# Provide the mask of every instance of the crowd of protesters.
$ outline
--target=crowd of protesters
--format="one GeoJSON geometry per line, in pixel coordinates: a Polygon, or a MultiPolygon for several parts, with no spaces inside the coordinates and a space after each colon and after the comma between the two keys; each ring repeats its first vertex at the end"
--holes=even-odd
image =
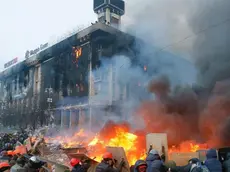
{"type": "MultiPolygon", "coordinates": [[[[227,154],[226,159],[222,164],[218,158],[217,151],[214,149],[209,149],[206,153],[206,157],[205,161],[202,161],[197,158],[191,158],[185,166],[178,166],[174,161],[170,160],[166,161],[166,157],[164,155],[160,155],[157,150],[152,149],[149,152],[145,160],[140,160],[136,161],[135,165],[131,166],[130,169],[131,172],[195,172],[230,172],[230,153],[227,154]]],[[[28,133],[24,132],[18,133],[12,134],[0,134],[0,147],[1,151],[0,156],[0,172],[31,172],[46,171],[47,164],[39,159],[38,153],[34,150],[28,151],[25,149],[25,145],[23,145],[28,138],[28,133]]],[[[97,172],[122,172],[122,169],[127,167],[125,162],[123,159],[118,165],[111,152],[106,152],[102,157],[102,161],[97,165],[94,171],[97,172]]],[[[75,158],[71,158],[70,164],[72,167],[71,172],[85,172],[89,170],[90,164],[89,162],[83,162],[79,159],[75,158]]]]}
{"type": "MultiPolygon", "coordinates": [[[[217,151],[214,149],[209,149],[206,154],[206,160],[202,162],[202,161],[197,158],[193,158],[189,160],[187,164],[184,166],[177,166],[175,162],[171,160],[165,161],[165,156],[163,155],[159,155],[158,151],[154,150],[151,150],[147,156],[148,157],[144,160],[140,160],[136,161],[135,165],[130,167],[130,171],[133,172],[187,172],[230,172],[230,153],[227,154],[226,159],[222,164],[218,159],[217,151]]],[[[121,168],[124,164],[123,162],[120,164],[118,168],[113,168],[113,162],[112,160],[113,158],[111,153],[106,153],[101,163],[97,166],[96,171],[97,172],[120,172],[121,168]]]]}
{"type": "Polygon", "coordinates": [[[26,132],[18,132],[14,133],[1,133],[0,136],[0,147],[1,151],[0,156],[0,172],[35,172],[40,170],[41,168],[45,163],[41,161],[38,157],[34,156],[33,152],[27,152],[24,143],[28,137],[28,133],[26,132]]]}
{"type": "MultiPolygon", "coordinates": [[[[155,150],[151,150],[147,156],[148,157],[144,160],[140,160],[136,161],[135,165],[131,166],[130,169],[131,172],[230,172],[230,152],[228,155],[227,153],[227,158],[223,163],[223,164],[218,160],[217,151],[214,149],[209,149],[206,154],[206,160],[202,162],[202,161],[197,158],[193,158],[188,161],[188,163],[184,166],[177,166],[175,162],[173,161],[168,160],[166,163],[164,155],[159,155],[158,151],[155,150]]],[[[113,153],[107,152],[103,155],[102,159],[103,158],[101,162],[97,165],[95,172],[121,172],[123,167],[125,168],[125,162],[122,160],[118,165],[117,163],[115,168],[115,162],[112,154],[113,153]]],[[[73,167],[72,172],[86,172],[87,170],[81,164],[80,160],[74,158],[71,160],[71,164],[73,167]]]]}

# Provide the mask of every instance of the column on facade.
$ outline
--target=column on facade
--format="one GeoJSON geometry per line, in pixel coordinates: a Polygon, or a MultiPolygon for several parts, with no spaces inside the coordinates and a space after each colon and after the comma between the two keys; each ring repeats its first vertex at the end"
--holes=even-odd
{"type": "Polygon", "coordinates": [[[63,110],[61,110],[61,128],[65,127],[64,126],[63,123],[64,125],[64,119],[63,110]]]}
{"type": "Polygon", "coordinates": [[[79,110],[78,109],[76,110],[71,110],[70,115],[70,128],[76,128],[78,126],[79,118],[79,110]]]}
{"type": "Polygon", "coordinates": [[[109,84],[108,83],[109,86],[108,91],[109,101],[110,106],[112,104],[113,96],[113,65],[111,64],[110,63],[109,68],[108,82],[109,84]]]}
{"type": "Polygon", "coordinates": [[[69,126],[69,110],[62,110],[61,117],[61,127],[64,128],[68,128],[69,126]]]}
{"type": "Polygon", "coordinates": [[[57,110],[58,111],[54,111],[54,120],[56,125],[58,125],[58,126],[62,124],[61,122],[62,120],[60,119],[62,119],[61,115],[61,111],[57,110]]]}
{"type": "Polygon", "coordinates": [[[90,108],[87,109],[83,108],[85,109],[80,109],[79,116],[79,128],[82,128],[86,126],[89,126],[90,122],[89,124],[89,118],[90,120],[89,116],[89,112],[90,108]]]}
{"type": "Polygon", "coordinates": [[[83,128],[84,124],[85,126],[85,121],[83,111],[83,109],[79,109],[79,119],[78,126],[79,128],[83,128]]]}
{"type": "Polygon", "coordinates": [[[66,113],[66,125],[65,123],[66,128],[69,128],[70,126],[70,117],[71,111],[70,110],[66,110],[65,115],[66,113]]]}

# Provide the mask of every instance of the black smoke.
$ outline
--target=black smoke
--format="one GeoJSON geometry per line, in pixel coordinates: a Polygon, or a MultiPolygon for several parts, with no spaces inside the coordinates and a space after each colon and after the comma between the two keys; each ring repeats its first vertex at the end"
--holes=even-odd
{"type": "MultiPolygon", "coordinates": [[[[179,70],[173,78],[172,72],[166,73],[167,79],[153,79],[150,83],[149,91],[155,94],[157,99],[153,101],[147,101],[142,104],[140,110],[147,120],[154,119],[158,123],[147,125],[148,128],[154,128],[153,131],[162,132],[166,132],[172,135],[177,132],[181,132],[177,140],[179,142],[191,138],[202,138],[211,145],[216,146],[230,145],[230,137],[228,133],[230,112],[229,106],[230,70],[230,1],[226,0],[172,0],[147,0],[145,1],[135,0],[131,2],[127,1],[127,11],[126,22],[128,32],[140,37],[157,49],[166,51],[190,60],[197,69],[197,75],[196,82],[192,87],[190,82],[187,87],[177,82],[177,88],[172,88],[172,82],[179,78],[178,73],[183,73],[189,80],[189,70],[179,70]],[[177,126],[183,126],[183,131],[177,126]],[[189,129],[193,127],[193,131],[189,129]]],[[[162,54],[157,56],[157,50],[153,50],[148,57],[148,64],[151,64],[151,69],[159,69],[166,70],[172,68],[172,66],[166,66],[159,63],[155,63],[156,59],[162,59],[162,54]]],[[[166,61],[178,59],[179,58],[170,56],[166,61]]],[[[149,49],[143,46],[144,53],[149,49]]],[[[158,75],[163,73],[156,73],[158,75]]]]}
{"type": "MultiPolygon", "coordinates": [[[[230,1],[226,0],[214,1],[216,0],[203,0],[198,3],[194,3],[191,7],[191,11],[196,11],[188,20],[189,25],[194,34],[196,34],[194,44],[193,42],[192,58],[194,59],[196,66],[198,70],[198,75],[197,79],[199,84],[200,84],[206,88],[211,92],[209,99],[208,104],[204,110],[201,114],[200,126],[202,130],[207,130],[209,131],[207,139],[211,140],[215,144],[221,146],[225,145],[228,146],[230,145],[230,136],[228,133],[230,125],[229,126],[230,111],[229,107],[230,103],[228,94],[230,86],[228,81],[230,78],[230,19],[230,1]],[[205,120],[209,120],[209,123],[205,122],[205,120]],[[215,118],[219,118],[218,120],[215,118]]],[[[207,137],[207,131],[202,133],[206,133],[207,137]]]]}
{"type": "Polygon", "coordinates": [[[213,89],[217,81],[222,81],[222,80],[230,78],[230,42],[230,1],[226,0],[214,1],[216,0],[201,0],[203,1],[198,1],[191,6],[191,11],[194,11],[193,15],[188,18],[190,29],[196,34],[194,43],[193,44],[192,58],[194,59],[199,72],[198,78],[198,82],[205,86],[206,88],[213,89]]]}

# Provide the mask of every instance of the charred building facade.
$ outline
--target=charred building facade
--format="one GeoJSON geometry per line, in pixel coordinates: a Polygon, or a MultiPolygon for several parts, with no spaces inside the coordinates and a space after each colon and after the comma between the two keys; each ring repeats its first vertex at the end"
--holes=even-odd
{"type": "Polygon", "coordinates": [[[113,64],[107,64],[107,73],[93,74],[101,64],[100,57],[109,58],[116,54],[123,54],[130,53],[130,48],[135,43],[134,38],[104,23],[98,22],[70,37],[28,58],[12,67],[4,71],[0,74],[1,116],[4,125],[17,125],[26,126],[30,125],[34,126],[48,124],[54,115],[55,124],[59,124],[65,127],[74,126],[91,120],[90,104],[97,102],[110,106],[117,100],[126,97],[120,93],[126,93],[121,88],[119,93],[112,90],[118,90],[114,80],[113,64]],[[103,82],[110,86],[104,89],[110,89],[110,95],[107,95],[106,101],[102,102],[106,97],[96,99],[90,98],[97,94],[97,91],[103,90],[103,82]]]}
{"type": "Polygon", "coordinates": [[[97,109],[103,107],[103,112],[114,111],[118,110],[113,105],[117,104],[128,97],[128,86],[123,84],[118,84],[116,80],[116,70],[112,61],[103,65],[104,70],[98,70],[102,64],[102,59],[110,59],[115,55],[126,55],[130,57],[135,57],[133,49],[136,42],[135,38],[127,34],[122,32],[118,29],[121,17],[124,13],[125,5],[123,0],[94,0],[94,11],[98,16],[98,21],[87,28],[53,45],[44,44],[32,51],[26,51],[25,60],[6,70],[0,73],[0,99],[1,120],[4,125],[18,125],[24,127],[31,125],[35,127],[39,125],[46,125],[52,121],[63,127],[68,127],[77,126],[89,123],[96,122],[93,116],[97,109]]]}

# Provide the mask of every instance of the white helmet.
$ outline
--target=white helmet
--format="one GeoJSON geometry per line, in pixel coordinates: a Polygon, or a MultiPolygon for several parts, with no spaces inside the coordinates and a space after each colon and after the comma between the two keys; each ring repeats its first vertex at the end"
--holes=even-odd
{"type": "Polygon", "coordinates": [[[34,162],[35,163],[39,163],[40,161],[36,156],[32,156],[30,159],[30,161],[34,162]]]}
{"type": "Polygon", "coordinates": [[[159,155],[158,151],[154,149],[153,149],[148,153],[155,155],[159,155]]]}

